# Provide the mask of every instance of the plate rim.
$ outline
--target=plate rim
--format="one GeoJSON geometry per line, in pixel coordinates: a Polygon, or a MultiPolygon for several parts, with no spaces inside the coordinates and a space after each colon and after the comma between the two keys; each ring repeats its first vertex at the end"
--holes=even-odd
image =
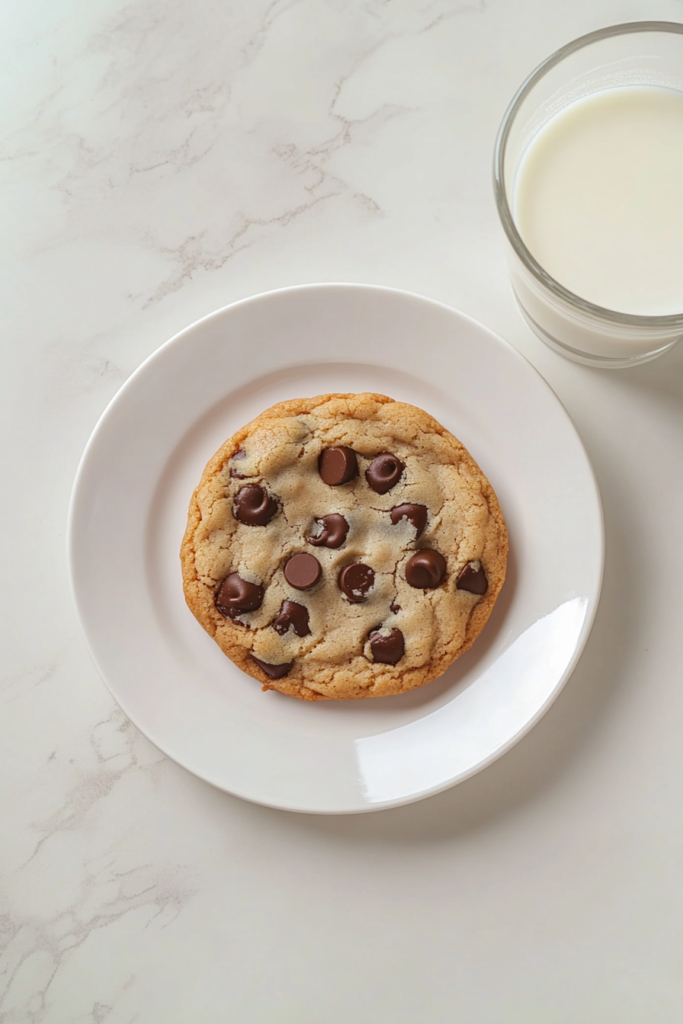
{"type": "Polygon", "coordinates": [[[604,512],[596,474],[581,437],[563,402],[537,368],[511,343],[477,319],[449,304],[419,293],[396,287],[363,283],[329,281],[298,284],[257,292],[219,307],[193,321],[164,341],[138,364],[109,400],[93,426],[78,463],[69,498],[66,534],[67,570],[71,595],[86,648],[103,683],[117,705],[138,730],[165,756],[196,777],[220,791],[261,806],[294,813],[332,815],[364,814],[406,805],[430,798],[467,780],[490,766],[524,738],[544,716],[563,690],[583,653],[594,623],[601,597],[605,559],[605,531],[604,512]],[[219,782],[187,764],[138,723],[136,715],[117,694],[93,649],[82,614],[75,576],[77,542],[74,525],[80,491],[87,472],[90,453],[97,441],[113,408],[151,364],[201,326],[224,315],[227,311],[254,304],[287,293],[304,293],[331,289],[386,294],[406,298],[444,311],[468,322],[478,331],[483,331],[528,371],[532,371],[538,382],[549,391],[561,412],[582,455],[591,485],[591,493],[597,514],[594,524],[599,550],[595,590],[588,598],[588,606],[573,653],[554,688],[543,703],[516,733],[489,755],[456,776],[419,792],[352,808],[335,808],[290,806],[240,792],[219,782]]]}

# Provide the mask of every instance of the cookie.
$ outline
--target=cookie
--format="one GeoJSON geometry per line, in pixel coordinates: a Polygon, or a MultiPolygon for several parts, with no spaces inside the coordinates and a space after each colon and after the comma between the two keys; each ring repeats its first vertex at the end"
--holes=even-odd
{"type": "Polygon", "coordinates": [[[486,623],[504,581],[508,543],[504,519],[494,491],[462,444],[422,409],[376,394],[334,394],[283,402],[267,410],[227,441],[211,459],[191,500],[181,555],[184,590],[188,607],[229,658],[264,687],[306,700],[367,698],[401,694],[434,680],[473,643],[486,623]]]}

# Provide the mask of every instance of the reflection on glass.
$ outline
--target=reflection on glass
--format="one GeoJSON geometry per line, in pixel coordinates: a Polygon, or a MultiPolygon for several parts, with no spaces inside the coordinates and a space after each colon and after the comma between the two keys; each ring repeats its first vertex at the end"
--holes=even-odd
{"type": "Polygon", "coordinates": [[[587,597],[574,597],[537,621],[512,642],[475,683],[460,693],[447,705],[417,721],[381,734],[357,739],[355,743],[361,787],[369,803],[384,803],[446,785],[460,775],[470,774],[512,741],[538,714],[560,684],[578,645],[588,606],[587,597]]]}

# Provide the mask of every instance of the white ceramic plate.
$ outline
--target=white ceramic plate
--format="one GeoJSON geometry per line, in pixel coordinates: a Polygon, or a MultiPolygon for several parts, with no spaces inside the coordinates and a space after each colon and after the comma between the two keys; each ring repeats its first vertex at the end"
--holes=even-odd
{"type": "Polygon", "coordinates": [[[70,566],[76,602],[92,656],[114,697],[139,729],[171,758],[212,784],[252,801],[298,811],[336,813],[375,810],[423,798],[472,775],[512,746],[544,713],[569,675],[585,643],[597,606],[603,567],[603,531],[600,501],[591,467],[571,421],[547,384],[515,350],[476,322],[445,306],[399,291],[355,285],[319,285],[269,293],[229,306],[194,324],[159,349],[126,382],[100,419],[82,458],[73,492],[69,529],[70,566]],[[239,427],[276,401],[330,391],[378,391],[425,408],[464,442],[494,485],[507,519],[511,545],[509,575],[491,619],[475,646],[433,684],[404,696],[357,702],[301,702],[260,688],[225,657],[184,605],[178,554],[189,498],[210,455],[239,427]]]}

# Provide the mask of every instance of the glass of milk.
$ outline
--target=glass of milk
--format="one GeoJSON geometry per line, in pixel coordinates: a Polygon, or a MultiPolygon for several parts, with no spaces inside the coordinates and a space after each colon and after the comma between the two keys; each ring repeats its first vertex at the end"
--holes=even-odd
{"type": "Polygon", "coordinates": [[[627,367],[654,358],[683,338],[683,24],[641,21],[607,28],[573,41],[543,62],[520,87],[505,115],[498,134],[494,158],[494,186],[499,214],[507,237],[512,284],[520,309],[536,334],[554,350],[581,363],[603,367],[627,367]]]}

